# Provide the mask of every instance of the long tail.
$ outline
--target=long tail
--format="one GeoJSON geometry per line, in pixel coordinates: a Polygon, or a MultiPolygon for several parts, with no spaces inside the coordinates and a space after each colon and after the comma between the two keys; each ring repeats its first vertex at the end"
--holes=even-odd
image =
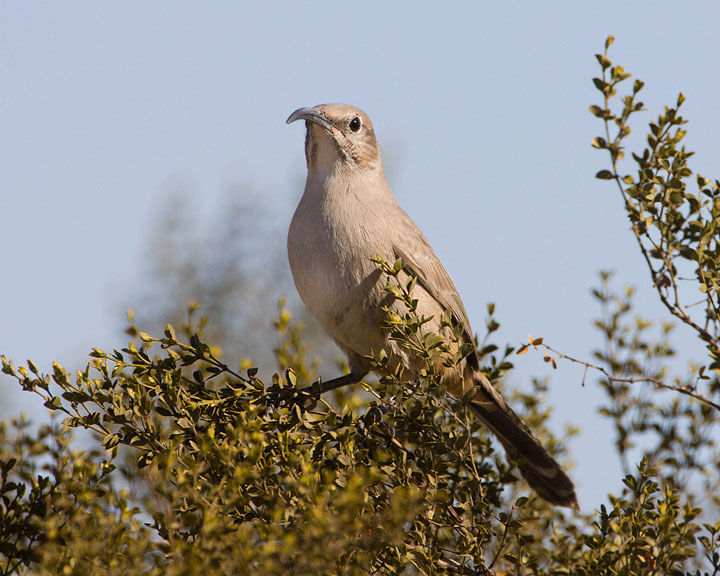
{"type": "Polygon", "coordinates": [[[473,377],[477,394],[469,403],[469,407],[485,426],[495,434],[509,453],[516,457],[522,475],[534,491],[551,504],[578,508],[573,482],[555,460],[545,449],[527,426],[504,401],[500,395],[492,386],[489,380],[480,371],[474,371],[473,377]]]}

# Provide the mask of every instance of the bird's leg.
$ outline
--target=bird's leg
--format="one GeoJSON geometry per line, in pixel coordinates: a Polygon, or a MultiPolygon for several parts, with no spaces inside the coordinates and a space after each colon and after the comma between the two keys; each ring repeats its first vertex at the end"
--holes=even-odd
{"type": "Polygon", "coordinates": [[[349,385],[360,383],[366,374],[367,373],[354,373],[352,372],[343,376],[335,378],[325,382],[318,380],[310,386],[298,390],[298,393],[302,394],[303,393],[314,396],[318,396],[332,390],[349,385]]]}
{"type": "Polygon", "coordinates": [[[272,389],[270,394],[268,395],[267,410],[271,412],[281,403],[290,402],[303,402],[311,398],[317,398],[328,391],[349,385],[359,383],[367,373],[352,373],[324,382],[318,380],[311,385],[300,389],[286,388],[282,390],[272,389]]]}

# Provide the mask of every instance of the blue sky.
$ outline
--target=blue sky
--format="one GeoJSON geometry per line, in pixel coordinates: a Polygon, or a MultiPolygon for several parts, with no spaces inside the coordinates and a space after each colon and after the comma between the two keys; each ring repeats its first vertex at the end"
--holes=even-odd
{"type": "MultiPolygon", "coordinates": [[[[588,144],[601,128],[586,108],[599,100],[590,79],[599,72],[594,58],[609,33],[617,38],[610,57],[646,81],[644,123],[684,91],[689,147],[698,151],[691,166],[707,175],[718,177],[720,118],[717,113],[720,61],[716,35],[720,9],[715,2],[590,2],[477,2],[367,2],[363,3],[129,2],[3,3],[0,7],[0,244],[4,253],[0,289],[0,352],[20,362],[30,357],[47,370],[52,360],[73,364],[93,347],[122,346],[123,306],[142,285],[147,234],[169,182],[191,181],[204,206],[212,206],[229,184],[243,180],[273,196],[279,226],[285,229],[299,196],[304,168],[302,128],[283,124],[291,110],[324,102],[345,102],[362,107],[372,118],[386,158],[391,186],[402,205],[421,227],[455,280],[477,331],[482,327],[487,301],[496,302],[504,342],[517,343],[531,333],[566,352],[587,359],[600,340],[590,325],[598,310],[589,293],[600,268],[615,268],[619,283],[638,284],[640,310],[650,317],[663,318],[613,187],[592,177],[607,160],[588,144]]],[[[620,489],[619,468],[611,449],[612,431],[594,415],[601,396],[590,385],[581,388],[582,370],[563,364],[552,376],[554,425],[581,424],[586,432],[571,445],[582,508],[598,507],[607,491],[620,489]]],[[[516,358],[515,383],[550,373],[537,354],[516,358]]],[[[681,338],[687,356],[701,357],[702,348],[689,337],[681,338]]],[[[23,396],[15,408],[28,409],[23,396]]]]}

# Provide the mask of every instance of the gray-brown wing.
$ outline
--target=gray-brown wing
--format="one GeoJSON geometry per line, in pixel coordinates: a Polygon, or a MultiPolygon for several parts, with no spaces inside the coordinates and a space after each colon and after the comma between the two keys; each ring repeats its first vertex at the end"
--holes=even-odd
{"type": "Polygon", "coordinates": [[[449,309],[457,320],[463,324],[470,342],[474,339],[467,314],[454,283],[427,240],[419,229],[406,213],[402,211],[402,223],[398,223],[395,232],[395,241],[393,247],[396,257],[400,257],[408,268],[427,292],[431,294],[444,309],[449,309]]]}

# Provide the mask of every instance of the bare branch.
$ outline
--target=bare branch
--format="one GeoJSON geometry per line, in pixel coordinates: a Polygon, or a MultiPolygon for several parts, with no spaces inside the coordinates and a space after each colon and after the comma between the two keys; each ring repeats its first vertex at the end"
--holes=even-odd
{"type": "Polygon", "coordinates": [[[554,368],[558,368],[554,361],[559,360],[565,360],[585,367],[586,371],[583,377],[583,385],[588,369],[592,369],[601,373],[611,382],[634,384],[635,383],[649,383],[664,389],[686,395],[706,404],[719,412],[720,412],[720,405],[714,402],[708,398],[696,392],[688,386],[678,386],[667,383],[657,378],[648,376],[636,377],[623,377],[612,374],[602,367],[592,363],[574,358],[559,351],[544,343],[536,345],[528,344],[523,344],[521,350],[526,351],[531,345],[536,351],[542,349],[544,356],[547,360],[549,352],[556,356],[548,362],[552,363],[554,368]]]}

